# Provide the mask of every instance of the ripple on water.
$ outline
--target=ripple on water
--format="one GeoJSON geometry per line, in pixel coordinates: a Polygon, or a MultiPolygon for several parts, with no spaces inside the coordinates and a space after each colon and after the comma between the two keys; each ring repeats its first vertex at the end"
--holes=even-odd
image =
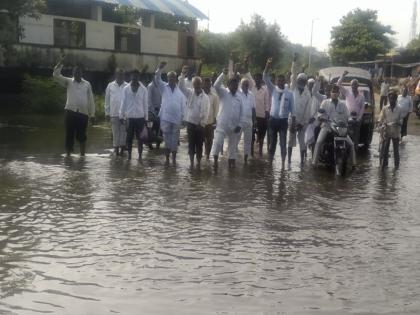
{"type": "MultiPolygon", "coordinates": [[[[98,150],[99,154],[91,154],[84,159],[28,153],[31,158],[8,158],[0,161],[0,310],[18,314],[46,313],[63,314],[87,314],[122,313],[167,314],[168,310],[176,309],[180,314],[279,314],[343,314],[368,313],[413,314],[420,309],[420,273],[415,262],[419,260],[420,215],[418,211],[420,182],[414,171],[420,162],[410,157],[418,154],[420,138],[410,136],[401,150],[402,164],[400,171],[377,172],[377,158],[371,153],[359,159],[359,168],[346,178],[339,178],[324,170],[313,170],[309,165],[300,170],[295,159],[290,170],[281,170],[277,162],[272,167],[264,161],[251,161],[247,168],[239,164],[236,170],[228,171],[222,159],[218,174],[213,174],[211,165],[204,163],[201,170],[189,170],[184,143],[180,149],[178,167],[164,167],[160,154],[145,151],[144,163],[112,158],[98,150]]],[[[103,148],[108,141],[106,130],[95,129],[92,136],[103,148]]]]}

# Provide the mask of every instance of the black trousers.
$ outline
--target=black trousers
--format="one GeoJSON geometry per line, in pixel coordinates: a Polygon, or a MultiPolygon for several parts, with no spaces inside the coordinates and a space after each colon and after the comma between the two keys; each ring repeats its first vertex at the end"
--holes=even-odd
{"type": "Polygon", "coordinates": [[[140,135],[145,125],[145,119],[143,118],[128,118],[127,123],[127,149],[129,154],[131,154],[134,137],[136,137],[138,141],[138,150],[140,156],[142,152],[142,143],[140,139],[140,135]]]}
{"type": "Polygon", "coordinates": [[[188,146],[188,155],[192,155],[196,154],[198,160],[202,158],[203,151],[204,133],[204,129],[202,126],[193,124],[191,123],[187,123],[188,146]]]}
{"type": "Polygon", "coordinates": [[[407,135],[408,123],[409,115],[411,114],[408,114],[404,117],[403,122],[401,128],[401,137],[403,137],[407,135]]]}
{"type": "MultiPolygon", "coordinates": [[[[267,131],[268,127],[268,121],[266,118],[256,117],[256,126],[257,130],[256,134],[259,145],[262,147],[267,131]]],[[[254,147],[255,137],[254,133],[253,132],[252,144],[252,148],[254,147]]]]}
{"type": "Polygon", "coordinates": [[[386,96],[380,96],[380,110],[382,110],[383,106],[386,106],[387,105],[388,97],[386,96]]]}
{"type": "Polygon", "coordinates": [[[384,148],[384,165],[386,166],[388,165],[389,153],[390,143],[392,139],[393,146],[394,156],[394,164],[397,168],[398,167],[400,162],[399,153],[399,138],[392,138],[388,137],[385,139],[384,148]]]}
{"type": "Polygon", "coordinates": [[[270,140],[269,153],[270,157],[274,157],[276,149],[278,136],[279,136],[282,161],[286,158],[287,150],[287,140],[288,122],[288,118],[283,118],[277,119],[270,116],[268,126],[269,130],[270,140]]]}
{"type": "Polygon", "coordinates": [[[204,136],[205,152],[206,156],[210,156],[211,150],[213,144],[214,134],[214,129],[213,125],[209,124],[211,125],[206,125],[204,129],[204,136]]]}
{"type": "Polygon", "coordinates": [[[79,143],[85,143],[87,139],[86,131],[87,129],[89,119],[88,115],[87,115],[69,110],[65,110],[65,127],[66,131],[65,136],[65,146],[67,152],[72,152],[74,148],[74,139],[76,138],[79,143]]]}

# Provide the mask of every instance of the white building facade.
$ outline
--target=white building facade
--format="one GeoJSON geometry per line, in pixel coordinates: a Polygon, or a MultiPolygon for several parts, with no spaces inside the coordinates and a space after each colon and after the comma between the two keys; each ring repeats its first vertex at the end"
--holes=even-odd
{"type": "Polygon", "coordinates": [[[132,7],[141,10],[141,16],[135,25],[127,24],[115,18],[115,13],[119,7],[119,1],[128,4],[125,0],[103,0],[98,1],[80,0],[47,0],[47,12],[37,19],[23,16],[19,20],[19,24],[24,30],[23,35],[14,46],[17,53],[16,63],[24,59],[32,60],[38,67],[49,67],[55,63],[61,54],[66,54],[68,63],[82,63],[87,70],[96,71],[107,71],[116,66],[128,69],[147,65],[153,69],[163,60],[168,62],[169,68],[174,69],[180,68],[183,63],[195,63],[197,56],[196,34],[197,30],[197,19],[203,19],[207,17],[186,2],[179,0],[153,0],[153,7],[145,7],[145,1],[131,0],[132,7]]]}

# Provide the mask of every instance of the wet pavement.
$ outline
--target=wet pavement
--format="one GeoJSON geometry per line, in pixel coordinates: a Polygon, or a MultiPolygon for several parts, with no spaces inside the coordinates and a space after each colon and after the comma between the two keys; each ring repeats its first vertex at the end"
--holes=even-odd
{"type": "Polygon", "coordinates": [[[278,159],[270,166],[266,156],[252,160],[246,167],[241,162],[234,171],[227,170],[227,160],[223,157],[216,175],[210,163],[203,163],[201,169],[190,169],[185,134],[180,147],[177,166],[165,166],[162,152],[145,150],[143,162],[131,161],[110,156],[110,129],[104,124],[90,129],[87,157],[66,158],[62,155],[63,135],[62,119],[38,118],[16,123],[0,124],[0,314],[303,314],[420,314],[420,158],[420,136],[409,135],[401,148],[401,168],[379,172],[376,133],[370,151],[358,157],[358,168],[343,179],[324,169],[300,168],[297,153],[290,168],[282,171],[278,159]]]}

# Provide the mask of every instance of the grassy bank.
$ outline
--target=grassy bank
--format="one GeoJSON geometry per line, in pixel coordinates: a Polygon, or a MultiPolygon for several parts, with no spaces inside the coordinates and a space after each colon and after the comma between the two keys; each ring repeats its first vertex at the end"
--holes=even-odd
{"type": "MultiPolygon", "coordinates": [[[[45,115],[49,116],[60,115],[64,113],[64,108],[66,100],[66,89],[58,84],[50,78],[39,76],[33,76],[26,74],[24,77],[22,84],[22,93],[16,94],[0,95],[1,103],[0,111],[2,115],[45,115]]],[[[105,118],[104,109],[104,95],[94,95],[96,109],[95,114],[96,119],[100,121],[105,118]]]]}

